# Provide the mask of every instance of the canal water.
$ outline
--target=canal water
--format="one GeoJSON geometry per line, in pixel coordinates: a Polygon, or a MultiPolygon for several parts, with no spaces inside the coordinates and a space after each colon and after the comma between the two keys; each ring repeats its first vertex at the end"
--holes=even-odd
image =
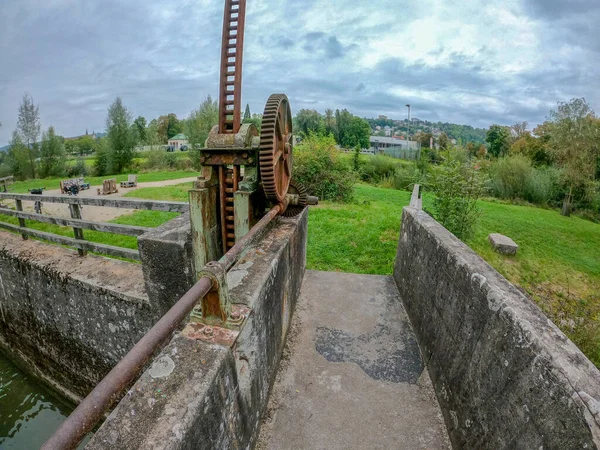
{"type": "Polygon", "coordinates": [[[57,398],[42,386],[33,378],[28,376],[21,371],[0,352],[0,450],[27,450],[38,449],[45,442],[72,411],[73,406],[57,398]]]}

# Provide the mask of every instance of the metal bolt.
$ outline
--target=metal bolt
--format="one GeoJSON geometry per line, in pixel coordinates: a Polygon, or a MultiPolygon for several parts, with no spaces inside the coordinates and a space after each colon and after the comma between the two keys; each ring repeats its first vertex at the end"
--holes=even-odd
{"type": "Polygon", "coordinates": [[[203,333],[207,336],[209,337],[213,336],[214,332],[213,328],[208,326],[204,328],[203,333]]]}
{"type": "Polygon", "coordinates": [[[247,158],[248,157],[248,153],[246,152],[245,151],[242,155],[243,158],[247,158]]]}
{"type": "Polygon", "coordinates": [[[231,318],[234,320],[239,320],[241,316],[240,312],[239,311],[235,311],[231,313],[231,318]]]}

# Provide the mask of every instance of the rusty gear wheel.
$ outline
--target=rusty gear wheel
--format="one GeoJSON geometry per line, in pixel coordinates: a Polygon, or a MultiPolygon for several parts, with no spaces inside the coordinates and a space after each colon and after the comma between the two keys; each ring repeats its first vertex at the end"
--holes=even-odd
{"type": "Polygon", "coordinates": [[[292,171],[292,152],[293,148],[292,137],[292,118],[290,106],[287,96],[283,94],[272,94],[268,100],[263,114],[260,139],[259,168],[264,192],[268,200],[277,204],[284,204],[290,183],[292,171]]]}
{"type": "Polygon", "coordinates": [[[307,207],[308,203],[308,195],[307,190],[304,185],[292,179],[290,182],[288,190],[288,194],[293,194],[299,196],[299,200],[297,205],[289,205],[282,215],[286,217],[293,217],[299,215],[307,207]]]}

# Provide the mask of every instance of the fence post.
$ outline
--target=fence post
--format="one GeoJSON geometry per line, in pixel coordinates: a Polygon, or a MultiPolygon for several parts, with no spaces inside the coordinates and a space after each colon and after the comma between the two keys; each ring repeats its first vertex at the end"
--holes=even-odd
{"type": "MultiPolygon", "coordinates": [[[[72,219],[82,219],[81,208],[79,204],[69,204],[72,219]]],[[[84,236],[82,228],[73,227],[75,239],[84,240],[84,236]]],[[[77,248],[79,256],[86,256],[87,251],[81,248],[77,248]]]]}
{"type": "MultiPolygon", "coordinates": [[[[15,200],[16,206],[17,211],[23,211],[22,200],[15,200]]],[[[23,217],[18,219],[19,223],[19,227],[26,228],[26,221],[23,217]]],[[[28,240],[28,235],[26,234],[22,234],[22,237],[24,240],[28,240]]]]}

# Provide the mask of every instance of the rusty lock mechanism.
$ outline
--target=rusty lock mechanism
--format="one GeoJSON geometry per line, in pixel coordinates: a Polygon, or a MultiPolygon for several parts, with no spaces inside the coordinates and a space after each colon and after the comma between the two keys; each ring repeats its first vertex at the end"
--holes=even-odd
{"type": "Polygon", "coordinates": [[[212,288],[199,302],[190,314],[190,321],[183,331],[183,335],[190,339],[194,339],[227,346],[232,346],[235,342],[243,325],[252,310],[245,305],[231,304],[227,282],[227,273],[225,267],[222,263],[214,261],[207,264],[199,273],[199,277],[209,277],[212,282],[212,288]]]}

